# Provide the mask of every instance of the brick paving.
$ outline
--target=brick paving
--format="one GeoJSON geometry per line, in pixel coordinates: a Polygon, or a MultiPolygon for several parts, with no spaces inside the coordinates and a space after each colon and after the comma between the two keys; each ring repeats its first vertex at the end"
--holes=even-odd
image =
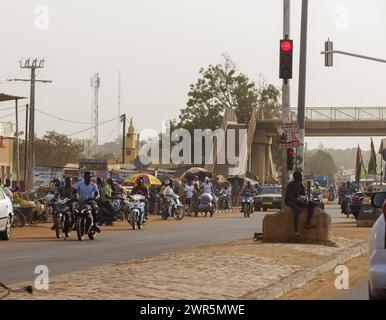
{"type": "MultiPolygon", "coordinates": [[[[333,260],[338,253],[360,244],[364,244],[365,240],[339,237],[333,238],[334,244],[284,244],[264,243],[250,239],[245,239],[181,250],[143,259],[135,259],[120,263],[91,268],[86,270],[60,275],[50,278],[49,290],[35,290],[33,295],[23,294],[11,294],[8,299],[151,299],[196,299],[200,300],[213,299],[240,299],[277,283],[282,280],[310,267],[317,266],[333,260]]],[[[17,288],[31,283],[24,283],[11,286],[17,288]]]]}

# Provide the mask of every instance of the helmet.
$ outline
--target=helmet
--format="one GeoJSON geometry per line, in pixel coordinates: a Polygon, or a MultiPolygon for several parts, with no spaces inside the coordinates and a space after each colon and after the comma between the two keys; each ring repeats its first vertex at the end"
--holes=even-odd
{"type": "Polygon", "coordinates": [[[210,180],[208,176],[205,177],[205,182],[208,182],[210,180]]]}
{"type": "Polygon", "coordinates": [[[170,183],[169,179],[168,181],[167,179],[165,182],[165,185],[169,185],[170,183]]]}
{"type": "Polygon", "coordinates": [[[315,187],[319,187],[319,183],[317,182],[315,182],[315,187]]]}
{"type": "Polygon", "coordinates": [[[137,181],[138,184],[141,184],[145,182],[143,177],[140,177],[137,181]]]}

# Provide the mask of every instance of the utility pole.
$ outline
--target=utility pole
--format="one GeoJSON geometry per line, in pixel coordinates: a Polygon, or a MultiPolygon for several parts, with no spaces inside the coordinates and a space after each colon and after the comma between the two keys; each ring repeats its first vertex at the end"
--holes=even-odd
{"type": "Polygon", "coordinates": [[[35,128],[35,83],[38,82],[47,83],[51,83],[51,80],[36,80],[36,69],[40,69],[44,68],[45,59],[33,59],[29,58],[24,60],[20,60],[20,68],[25,69],[30,69],[31,72],[30,79],[8,79],[8,81],[19,81],[30,82],[30,88],[29,125],[29,139],[28,143],[29,145],[27,159],[27,168],[25,184],[25,189],[31,192],[33,181],[33,173],[35,165],[35,152],[34,148],[35,128]]]}
{"type": "Polygon", "coordinates": [[[121,120],[123,124],[123,128],[122,143],[122,165],[126,164],[125,163],[125,155],[126,147],[125,145],[126,139],[125,140],[126,135],[126,114],[122,114],[124,115],[121,115],[121,120]]]}
{"type": "MultiPolygon", "coordinates": [[[[290,86],[289,79],[283,79],[282,92],[282,121],[284,125],[290,122],[290,86]]],[[[283,0],[283,39],[290,39],[290,0],[283,0]]],[[[281,178],[282,188],[282,196],[283,202],[285,197],[285,189],[287,185],[288,181],[287,158],[287,150],[283,149],[282,152],[282,174],[281,178]]]]}
{"type": "Polygon", "coordinates": [[[98,121],[99,117],[99,96],[100,80],[99,73],[95,73],[91,79],[91,85],[93,92],[92,113],[92,121],[94,125],[93,127],[92,140],[94,140],[94,147],[95,145],[94,152],[96,153],[98,152],[99,138],[99,125],[98,121]]]}
{"type": "Polygon", "coordinates": [[[28,176],[27,172],[28,166],[28,142],[28,131],[29,113],[29,106],[27,103],[26,107],[25,126],[25,143],[24,150],[25,148],[24,161],[24,189],[26,192],[27,188],[27,180],[28,176]]]}
{"type": "Polygon", "coordinates": [[[308,12],[308,0],[302,0],[301,27],[300,51],[299,72],[298,100],[298,113],[299,131],[300,135],[299,140],[299,145],[297,151],[297,168],[304,172],[304,162],[305,154],[304,150],[305,130],[305,108],[306,86],[306,75],[307,53],[308,12]]]}
{"type": "Polygon", "coordinates": [[[119,117],[121,116],[121,73],[119,70],[118,75],[118,120],[119,118],[118,122],[118,126],[120,121],[119,117]]]}
{"type": "Polygon", "coordinates": [[[15,100],[16,123],[16,173],[17,187],[20,183],[20,177],[19,175],[20,165],[19,158],[20,160],[20,155],[19,136],[19,130],[18,103],[18,99],[15,100]]]}

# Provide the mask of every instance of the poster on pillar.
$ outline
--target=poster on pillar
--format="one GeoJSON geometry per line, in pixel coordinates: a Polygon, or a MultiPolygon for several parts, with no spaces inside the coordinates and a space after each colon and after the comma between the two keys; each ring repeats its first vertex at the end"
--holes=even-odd
{"type": "Polygon", "coordinates": [[[287,124],[279,126],[277,128],[279,140],[279,146],[281,149],[285,149],[291,147],[298,147],[299,143],[300,136],[299,123],[297,122],[292,122],[287,124]]]}

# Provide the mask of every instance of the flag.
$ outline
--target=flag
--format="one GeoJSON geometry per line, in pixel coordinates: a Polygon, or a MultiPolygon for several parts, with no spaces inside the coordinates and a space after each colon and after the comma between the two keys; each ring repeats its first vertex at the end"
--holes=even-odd
{"type": "Polygon", "coordinates": [[[365,177],[366,176],[366,172],[365,167],[363,161],[361,150],[358,144],[356,159],[356,182],[359,182],[361,178],[365,177]]]}
{"type": "Polygon", "coordinates": [[[374,145],[372,138],[371,139],[371,151],[370,160],[368,166],[368,174],[376,175],[377,173],[377,166],[376,155],[374,145]]]}
{"type": "Polygon", "coordinates": [[[381,142],[379,152],[379,154],[383,155],[382,156],[384,161],[385,160],[386,162],[386,139],[382,139],[381,142]]]}

